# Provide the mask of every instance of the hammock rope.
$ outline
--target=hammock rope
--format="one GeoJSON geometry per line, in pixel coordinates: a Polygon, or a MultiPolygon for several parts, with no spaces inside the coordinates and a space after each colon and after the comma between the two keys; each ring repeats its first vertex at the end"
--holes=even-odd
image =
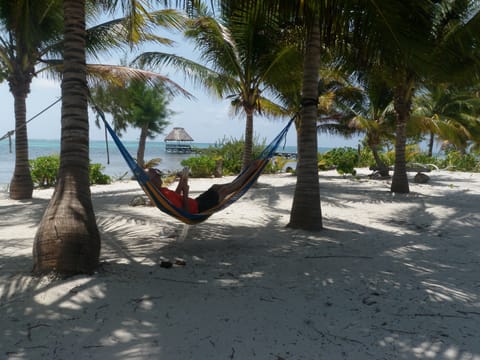
{"type": "MultiPolygon", "coordinates": [[[[133,174],[140,186],[146,194],[161,211],[189,225],[197,224],[206,220],[212,215],[230,205],[244,195],[261,174],[281,143],[285,138],[292,124],[296,117],[296,115],[291,118],[286,125],[257,158],[257,166],[250,176],[242,182],[242,186],[235,192],[226,197],[223,201],[216,206],[201,213],[191,213],[182,208],[175,207],[155,186],[150,180],[145,170],[140,167],[125,147],[113,129],[107,121],[103,112],[94,104],[94,108],[104,123],[107,130],[133,174]]],[[[233,181],[242,176],[247,169],[244,169],[233,181]]]]}
{"type": "Polygon", "coordinates": [[[56,100],[45,108],[26,121],[25,123],[14,130],[7,131],[1,138],[0,136],[0,141],[1,141],[7,138],[9,139],[10,149],[10,153],[12,153],[11,146],[11,138],[15,132],[27,126],[27,124],[31,122],[33,120],[41,115],[62,100],[61,96],[60,98],[56,100]]]}

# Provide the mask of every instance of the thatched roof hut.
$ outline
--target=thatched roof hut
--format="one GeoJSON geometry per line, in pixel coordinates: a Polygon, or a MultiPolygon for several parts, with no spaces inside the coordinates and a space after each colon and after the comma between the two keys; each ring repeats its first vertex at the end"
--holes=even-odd
{"type": "Polygon", "coordinates": [[[166,144],[166,151],[174,153],[188,153],[192,152],[192,148],[190,144],[186,144],[186,142],[192,142],[193,138],[186,132],[184,128],[179,127],[175,127],[165,138],[164,140],[166,144]]]}
{"type": "Polygon", "coordinates": [[[164,141],[166,142],[171,141],[181,141],[179,142],[188,141],[193,141],[194,139],[186,132],[184,128],[180,127],[176,127],[165,137],[164,141]]]}

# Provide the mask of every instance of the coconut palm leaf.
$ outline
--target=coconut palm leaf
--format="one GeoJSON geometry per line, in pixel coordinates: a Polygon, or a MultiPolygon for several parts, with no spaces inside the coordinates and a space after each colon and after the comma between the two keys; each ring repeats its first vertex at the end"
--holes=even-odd
{"type": "MultiPolygon", "coordinates": [[[[196,84],[205,87],[214,94],[221,98],[229,99],[234,109],[243,111],[246,116],[244,162],[245,167],[251,160],[253,140],[253,114],[262,114],[266,109],[262,109],[262,104],[268,104],[268,112],[273,111],[273,101],[266,102],[263,93],[274,94],[269,79],[286,74],[289,69],[286,63],[294,58],[291,52],[284,48],[280,48],[273,40],[280,32],[276,23],[272,21],[266,21],[262,14],[257,12],[233,12],[228,16],[218,19],[204,6],[199,6],[194,10],[197,16],[189,21],[184,35],[188,40],[193,41],[195,49],[198,53],[200,64],[184,58],[165,53],[151,52],[140,55],[135,61],[139,63],[156,69],[163,66],[170,66],[180,70],[196,84]]],[[[277,113],[281,112],[280,106],[277,113]]]]}

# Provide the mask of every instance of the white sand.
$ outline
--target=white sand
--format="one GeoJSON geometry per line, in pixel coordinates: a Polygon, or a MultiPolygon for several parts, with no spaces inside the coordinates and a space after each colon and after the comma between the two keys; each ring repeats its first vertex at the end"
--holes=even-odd
{"type": "MultiPolygon", "coordinates": [[[[410,184],[411,194],[391,195],[388,181],[370,180],[364,176],[368,171],[362,169],[360,179],[344,178],[333,171],[321,173],[320,184],[325,231],[312,233],[287,228],[295,181],[291,175],[262,175],[258,184],[236,203],[203,223],[189,228],[153,208],[128,206],[129,200],[141,191],[135,181],[92,187],[93,200],[102,237],[102,268],[93,277],[79,276],[63,280],[30,277],[32,240],[51,191],[35,191],[33,201],[10,201],[4,192],[0,197],[0,359],[210,359],[480,359],[480,174],[434,171],[428,184],[410,184]],[[186,266],[160,267],[160,261],[178,259],[185,260],[186,266]]],[[[219,180],[191,179],[191,191],[200,192],[219,180]]]]}

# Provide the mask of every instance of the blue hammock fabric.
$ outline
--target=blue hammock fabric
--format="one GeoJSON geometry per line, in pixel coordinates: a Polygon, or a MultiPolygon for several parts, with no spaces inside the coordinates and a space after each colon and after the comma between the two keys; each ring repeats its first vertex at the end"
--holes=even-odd
{"type": "MultiPolygon", "coordinates": [[[[150,180],[145,170],[140,167],[125,147],[115,132],[106,120],[104,114],[97,108],[96,110],[102,119],[109,133],[142,189],[156,206],[163,212],[187,224],[193,225],[204,221],[209,218],[212,214],[225,208],[230,205],[244,195],[247,191],[256,181],[270,160],[274,155],[276,150],[285,138],[288,131],[295,118],[290,119],[286,125],[282,130],[262,152],[257,158],[258,162],[257,167],[250,177],[244,181],[240,189],[227,197],[219,204],[213,208],[201,213],[191,213],[182,208],[175,207],[156,187],[150,180]]],[[[238,175],[239,178],[243,172],[238,175]]]]}

